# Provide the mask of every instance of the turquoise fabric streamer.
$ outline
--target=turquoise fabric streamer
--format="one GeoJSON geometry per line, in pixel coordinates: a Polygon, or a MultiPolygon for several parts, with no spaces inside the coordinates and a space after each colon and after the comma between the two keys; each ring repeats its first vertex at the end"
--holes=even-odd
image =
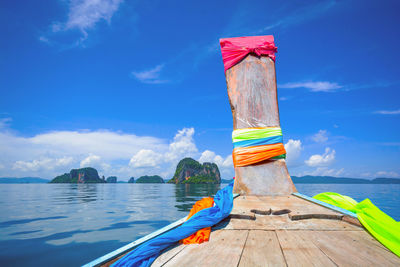
{"type": "Polygon", "coordinates": [[[201,229],[215,225],[229,215],[233,206],[233,196],[232,192],[233,188],[233,182],[217,192],[214,198],[215,207],[204,209],[198,212],[180,226],[152,239],[141,245],[113,264],[112,267],[131,266],[137,266],[146,267],[151,265],[161,252],[164,249],[191,235],[201,229]]]}
{"type": "Polygon", "coordinates": [[[283,136],[274,136],[270,137],[257,139],[247,140],[236,142],[233,143],[234,148],[241,147],[257,146],[262,145],[274,144],[279,143],[283,143],[283,136]]]}

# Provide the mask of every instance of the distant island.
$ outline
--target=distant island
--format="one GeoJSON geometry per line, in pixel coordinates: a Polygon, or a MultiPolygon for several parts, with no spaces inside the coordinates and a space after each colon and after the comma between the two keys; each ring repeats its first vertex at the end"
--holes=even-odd
{"type": "Polygon", "coordinates": [[[1,177],[0,180],[0,184],[17,184],[40,183],[47,183],[50,181],[47,179],[45,179],[37,177],[23,177],[19,178],[13,177],[1,177]]]}
{"type": "Polygon", "coordinates": [[[104,178],[100,178],[96,169],[89,167],[85,167],[87,168],[73,169],[69,172],[71,173],[66,173],[58,176],[49,182],[51,183],[106,183],[105,179],[104,178]]]}
{"type": "MultiPolygon", "coordinates": [[[[112,184],[117,183],[165,183],[164,179],[157,175],[149,176],[142,176],[135,180],[135,178],[131,177],[128,182],[118,181],[118,178],[115,176],[109,176],[106,180],[104,176],[100,178],[96,169],[91,167],[85,167],[87,168],[73,169],[69,172],[71,173],[66,173],[58,176],[51,180],[50,183],[108,183],[112,184]]],[[[44,181],[49,182],[48,179],[44,181]]]]}
{"type": "MultiPolygon", "coordinates": [[[[215,163],[208,163],[206,162],[202,164],[191,158],[183,158],[178,164],[174,175],[172,179],[166,180],[157,175],[149,176],[145,175],[138,178],[130,177],[129,181],[118,181],[117,176],[109,176],[106,180],[105,176],[99,177],[97,170],[91,167],[77,169],[73,169],[69,172],[58,176],[51,180],[35,177],[23,177],[19,178],[13,177],[0,177],[0,184],[16,184],[39,183],[159,183],[182,184],[218,184],[222,183],[226,184],[232,182],[234,179],[221,179],[218,167],[215,163]]],[[[308,175],[300,177],[294,176],[290,176],[295,184],[400,184],[400,178],[376,178],[371,180],[358,178],[352,178],[325,176],[313,176],[308,175]]]]}
{"type": "Polygon", "coordinates": [[[165,183],[163,179],[159,176],[157,175],[149,176],[145,175],[138,178],[135,183],[165,183]]]}
{"type": "Polygon", "coordinates": [[[400,179],[394,178],[376,178],[372,180],[357,178],[333,177],[331,176],[310,176],[308,175],[306,176],[299,177],[295,176],[291,176],[294,183],[297,184],[400,184],[400,179]]]}
{"type": "MultiPolygon", "coordinates": [[[[291,176],[292,180],[295,184],[400,184],[400,179],[396,178],[376,178],[372,180],[357,178],[334,177],[330,176],[312,176],[309,175],[305,176],[300,177],[296,176],[291,176]]],[[[229,183],[233,181],[233,179],[227,180],[222,178],[221,183],[229,183]]]]}
{"type": "Polygon", "coordinates": [[[107,178],[106,181],[108,183],[117,183],[117,177],[115,176],[111,176],[107,178]]]}
{"type": "Polygon", "coordinates": [[[183,158],[178,164],[174,175],[172,179],[168,181],[168,183],[181,184],[220,184],[221,180],[220,173],[218,167],[215,163],[210,163],[206,162],[202,164],[195,160],[191,158],[183,158]]]}

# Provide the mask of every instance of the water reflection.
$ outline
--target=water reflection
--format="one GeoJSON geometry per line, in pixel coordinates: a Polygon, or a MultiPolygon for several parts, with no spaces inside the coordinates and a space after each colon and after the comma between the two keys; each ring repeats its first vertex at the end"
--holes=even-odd
{"type": "Polygon", "coordinates": [[[177,204],[174,206],[180,211],[189,211],[195,202],[203,197],[210,196],[214,196],[220,188],[220,184],[179,184],[175,186],[175,195],[177,204]]]}
{"type": "Polygon", "coordinates": [[[100,185],[96,184],[61,184],[55,185],[57,184],[53,184],[49,186],[53,186],[55,191],[60,194],[55,197],[55,201],[62,203],[68,202],[73,203],[78,203],[96,201],[97,197],[97,191],[100,185]],[[66,187],[68,188],[66,191],[66,187]]]}

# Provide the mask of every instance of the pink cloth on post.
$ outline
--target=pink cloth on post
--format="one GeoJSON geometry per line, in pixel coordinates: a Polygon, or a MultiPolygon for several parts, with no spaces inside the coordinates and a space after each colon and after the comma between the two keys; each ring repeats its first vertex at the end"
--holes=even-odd
{"type": "Polygon", "coordinates": [[[277,48],[274,43],[274,38],[271,34],[267,36],[263,36],[241,37],[220,39],[220,43],[224,66],[225,72],[245,58],[249,54],[253,54],[259,56],[267,56],[275,61],[275,53],[277,52],[277,48]]]}

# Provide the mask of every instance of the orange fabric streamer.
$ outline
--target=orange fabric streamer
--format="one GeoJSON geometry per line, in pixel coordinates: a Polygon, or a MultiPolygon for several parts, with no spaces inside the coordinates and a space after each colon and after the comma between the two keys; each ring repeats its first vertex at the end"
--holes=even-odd
{"type": "Polygon", "coordinates": [[[238,147],[234,149],[232,154],[233,158],[233,162],[235,167],[247,166],[253,164],[269,159],[273,157],[281,155],[286,153],[283,143],[275,143],[277,144],[262,145],[258,146],[244,147],[238,147]]]}
{"type": "MultiPolygon", "coordinates": [[[[210,233],[211,231],[211,227],[207,227],[197,231],[197,232],[186,238],[181,240],[180,243],[187,244],[192,244],[197,243],[199,244],[209,240],[210,233]]],[[[196,202],[193,206],[187,218],[187,220],[199,211],[207,208],[211,208],[213,206],[214,202],[213,198],[210,197],[206,197],[196,202]]]]}

